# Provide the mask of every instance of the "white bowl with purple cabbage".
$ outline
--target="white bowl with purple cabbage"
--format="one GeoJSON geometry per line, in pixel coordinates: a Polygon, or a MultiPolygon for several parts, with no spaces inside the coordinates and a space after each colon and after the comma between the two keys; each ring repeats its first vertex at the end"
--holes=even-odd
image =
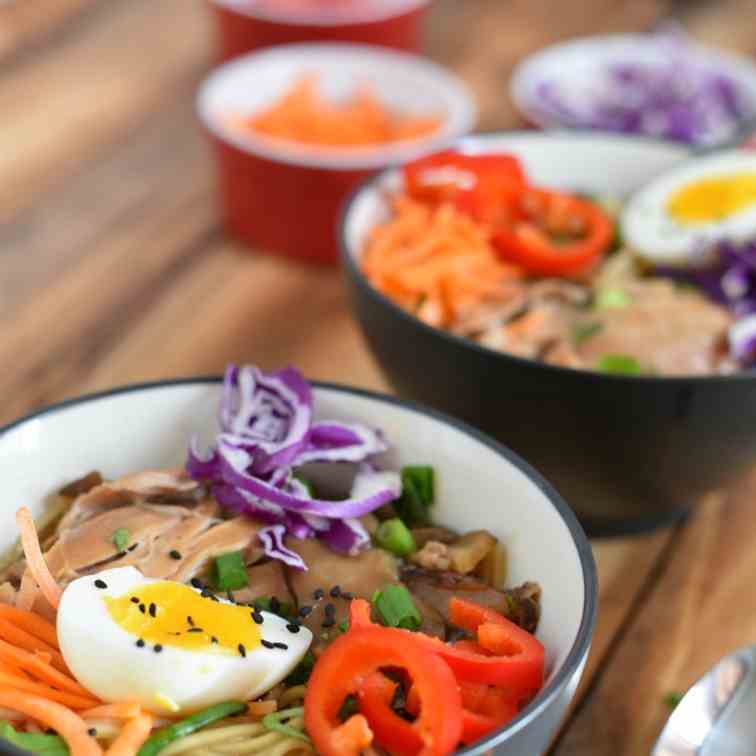
{"type": "MultiPolygon", "coordinates": [[[[197,378],[125,387],[49,407],[0,429],[0,465],[5,472],[6,505],[0,511],[0,612],[37,613],[36,626],[56,619],[61,651],[74,678],[106,704],[138,703],[153,729],[140,753],[247,753],[354,753],[343,738],[369,720],[377,744],[382,738],[361,679],[354,681],[356,699],[340,701],[339,711],[318,719],[330,693],[326,678],[352,675],[350,664],[333,665],[334,655],[395,637],[423,658],[419,663],[454,681],[453,658],[500,675],[507,660],[471,651],[468,611],[472,606],[479,626],[511,634],[541,650],[538,690],[526,685],[518,702],[498,696],[499,719],[488,710],[471,719],[458,710],[463,697],[456,685],[432,691],[427,685],[429,670],[418,666],[420,710],[412,709],[408,682],[385,677],[384,684],[396,686],[389,713],[403,728],[416,728],[438,753],[540,754],[546,750],[576,689],[586,661],[595,620],[597,583],[590,547],[569,508],[539,474],[504,447],[451,418],[393,398],[330,384],[310,384],[293,368],[271,373],[233,365],[222,378],[197,378]],[[209,634],[220,612],[240,612],[240,624],[209,634]],[[225,651],[229,632],[257,633],[263,638],[225,651]],[[15,509],[30,519],[22,533],[23,557],[16,548],[15,509]],[[436,704],[452,714],[458,730],[432,716],[436,704]],[[186,599],[202,614],[202,628],[184,609],[186,599]],[[171,602],[138,603],[146,593],[178,600],[171,602]],[[29,545],[31,517],[36,521],[38,555],[29,545]],[[112,595],[126,582],[137,587],[130,594],[112,595]],[[216,664],[227,664],[229,673],[213,675],[216,664]],[[102,621],[88,621],[94,605],[102,621]],[[174,633],[172,613],[184,624],[174,633]],[[177,730],[172,721],[191,714],[177,730]]],[[[24,717],[4,700],[0,754],[19,754],[7,740],[24,745],[24,717]]],[[[69,712],[89,725],[89,754],[119,738],[119,724],[88,721],[86,712],[69,712]]],[[[487,690],[511,694],[492,681],[487,690]]]]}
{"type": "Polygon", "coordinates": [[[525,59],[516,69],[511,80],[510,91],[516,107],[528,121],[542,128],[589,129],[664,138],[699,147],[711,147],[737,140],[744,127],[756,119],[756,65],[745,57],[699,44],[675,29],[646,34],[623,34],[582,38],[553,45],[525,59]]]}

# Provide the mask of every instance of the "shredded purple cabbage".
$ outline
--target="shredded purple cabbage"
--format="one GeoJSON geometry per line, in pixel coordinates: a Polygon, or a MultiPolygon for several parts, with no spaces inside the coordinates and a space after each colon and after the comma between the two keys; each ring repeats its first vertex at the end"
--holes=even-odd
{"type": "Polygon", "coordinates": [[[232,365],[226,371],[219,413],[220,432],[208,454],[201,453],[195,438],[190,443],[186,468],[193,478],[210,484],[212,492],[221,506],[236,512],[253,516],[269,525],[259,535],[266,554],[298,569],[306,569],[304,562],[283,544],[286,536],[301,539],[318,537],[340,552],[355,554],[369,544],[369,537],[358,518],[397,498],[402,490],[398,474],[382,472],[365,461],[389,448],[379,432],[360,424],[331,421],[312,423],[312,389],[293,367],[268,375],[251,366],[238,367],[232,365]],[[335,501],[312,498],[306,486],[294,476],[294,469],[306,463],[362,463],[355,477],[350,497],[335,501]]]}
{"type": "Polygon", "coordinates": [[[744,90],[734,78],[705,62],[681,33],[666,33],[650,34],[651,44],[658,45],[660,61],[655,63],[637,60],[609,63],[585,86],[574,84],[569,86],[559,79],[543,80],[537,83],[532,107],[547,120],[575,128],[589,128],[624,133],[656,136],[696,145],[716,144],[734,136],[743,120],[756,114],[756,103],[750,102],[744,90]]]}
{"type": "Polygon", "coordinates": [[[686,283],[692,284],[703,290],[710,299],[728,308],[737,320],[730,330],[729,337],[731,354],[741,365],[748,366],[756,364],[756,241],[743,244],[722,241],[708,255],[708,263],[687,268],[657,267],[655,273],[686,283]]]}

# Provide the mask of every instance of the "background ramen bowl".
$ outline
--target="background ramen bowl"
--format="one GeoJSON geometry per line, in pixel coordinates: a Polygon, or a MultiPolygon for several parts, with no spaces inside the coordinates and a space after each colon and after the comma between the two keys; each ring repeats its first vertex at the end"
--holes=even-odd
{"type": "MultiPolygon", "coordinates": [[[[360,253],[371,227],[389,217],[384,189],[400,186],[400,176],[390,171],[356,192],[344,215],[341,234],[344,263],[356,313],[370,347],[396,389],[403,396],[417,398],[464,419],[507,444],[539,468],[575,508],[589,534],[618,534],[646,529],[681,516],[707,490],[725,483],[756,458],[756,375],[751,371],[733,375],[689,378],[627,377],[560,368],[496,352],[429,326],[404,311],[372,287],[360,270],[360,253]]],[[[588,133],[512,133],[467,138],[462,144],[471,151],[506,151],[521,157],[528,174],[539,184],[622,196],[689,156],[686,148],[655,140],[588,133]]]]}
{"type": "MultiPolygon", "coordinates": [[[[540,754],[548,746],[576,689],[588,654],[595,618],[597,595],[596,571],[590,548],[571,510],[540,475],[506,448],[459,422],[416,405],[363,391],[317,383],[314,389],[315,416],[358,421],[382,428],[393,447],[386,457],[390,465],[421,463],[433,465],[437,476],[437,500],[433,514],[436,522],[462,531],[484,527],[501,539],[508,551],[508,583],[537,580],[543,588],[543,611],[538,634],[547,651],[547,675],[544,689],[509,726],[462,753],[481,754],[495,747],[501,755],[540,754]]],[[[215,431],[221,379],[196,379],[129,387],[74,400],[43,410],[0,430],[0,467],[3,471],[3,506],[0,510],[0,554],[13,546],[16,536],[13,512],[24,503],[39,517],[43,514],[46,496],[66,482],[96,468],[109,478],[140,469],[183,465],[188,440],[194,432],[209,441],[215,431]]],[[[13,752],[0,740],[0,755],[13,752]]]]}
{"type": "Polygon", "coordinates": [[[476,110],[471,96],[463,83],[443,68],[422,58],[374,47],[342,44],[284,46],[244,56],[215,70],[202,84],[197,99],[197,112],[211,138],[217,159],[222,211],[228,231],[251,246],[291,256],[317,261],[334,261],[339,257],[335,229],[342,203],[358,183],[379,170],[448,144],[473,128],[476,110]],[[276,102],[302,75],[317,74],[324,96],[337,99],[349,94],[356,85],[369,84],[382,104],[403,113],[438,115],[443,120],[439,130],[425,137],[394,144],[349,148],[322,147],[275,140],[239,129],[230,122],[234,115],[246,115],[276,102]]]}
{"type": "Polygon", "coordinates": [[[266,0],[262,3],[255,0],[211,0],[211,6],[216,22],[221,60],[226,60],[264,47],[303,42],[351,42],[380,45],[409,52],[420,52],[422,37],[422,23],[429,5],[429,0],[384,0],[368,2],[357,0],[351,3],[331,4],[321,3],[319,8],[295,8],[293,3],[279,3],[275,0],[266,0]]]}

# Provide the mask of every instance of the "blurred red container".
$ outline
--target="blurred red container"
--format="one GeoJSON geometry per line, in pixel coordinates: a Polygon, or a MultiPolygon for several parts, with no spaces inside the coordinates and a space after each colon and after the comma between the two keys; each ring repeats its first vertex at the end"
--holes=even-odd
{"type": "Polygon", "coordinates": [[[226,228],[234,236],[257,249],[320,262],[337,261],[336,226],[343,202],[355,187],[372,173],[450,144],[474,126],[475,108],[467,88],[455,77],[436,64],[419,57],[375,47],[345,44],[284,46],[246,55],[215,69],[201,85],[197,100],[197,113],[211,137],[218,164],[221,207],[226,228]],[[369,83],[381,101],[399,112],[437,114],[443,118],[441,129],[428,137],[400,143],[358,148],[323,148],[274,140],[239,129],[231,123],[234,115],[249,114],[279,98],[304,74],[316,74],[326,96],[337,98],[348,94],[354,86],[369,83]]]}
{"type": "Polygon", "coordinates": [[[330,10],[288,7],[291,3],[279,3],[270,0],[210,0],[215,17],[219,41],[220,60],[224,61],[264,47],[304,42],[352,42],[384,46],[409,52],[419,52],[422,44],[422,23],[431,0],[365,0],[346,3],[333,3],[330,10]]]}

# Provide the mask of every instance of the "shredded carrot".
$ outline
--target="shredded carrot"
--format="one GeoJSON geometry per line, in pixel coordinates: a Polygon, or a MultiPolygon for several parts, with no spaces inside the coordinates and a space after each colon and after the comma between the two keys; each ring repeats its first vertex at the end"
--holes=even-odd
{"type": "Polygon", "coordinates": [[[503,301],[519,292],[522,275],[518,268],[499,259],[490,243],[488,228],[447,204],[433,207],[405,196],[394,197],[394,216],[389,222],[373,230],[362,258],[363,270],[376,288],[400,305],[431,325],[439,327],[449,326],[487,301],[503,301]]]}
{"type": "Polygon", "coordinates": [[[58,607],[62,591],[50,572],[43,555],[40,546],[38,536],[32,515],[28,508],[22,507],[16,513],[17,524],[21,535],[21,542],[29,571],[47,600],[54,608],[58,607]]]}
{"type": "Polygon", "coordinates": [[[121,703],[99,705],[82,712],[82,717],[89,719],[98,718],[131,719],[139,716],[142,710],[138,703],[121,702],[121,703]]]}
{"type": "Polygon", "coordinates": [[[73,709],[87,709],[96,704],[96,699],[57,690],[43,683],[32,681],[28,677],[10,673],[0,670],[0,686],[4,689],[14,689],[34,694],[62,704],[73,709]]]}
{"type": "Polygon", "coordinates": [[[44,657],[44,652],[33,653],[16,647],[0,639],[0,660],[8,662],[12,665],[30,673],[35,677],[59,689],[91,698],[91,694],[72,678],[56,669],[44,657]]]}
{"type": "Polygon", "coordinates": [[[153,723],[153,719],[151,715],[147,713],[143,713],[138,716],[129,720],[125,725],[117,738],[108,749],[105,756],[135,756],[140,748],[150,735],[153,723]]]}
{"type": "Polygon", "coordinates": [[[0,617],[0,639],[7,641],[20,648],[34,652],[39,651],[49,653],[52,665],[65,674],[70,674],[63,658],[59,651],[43,641],[22,629],[13,625],[8,621],[0,617]]]}
{"type": "Polygon", "coordinates": [[[251,716],[258,718],[274,712],[277,710],[277,702],[274,700],[267,700],[263,701],[253,701],[248,703],[248,711],[251,716]]]}
{"type": "Polygon", "coordinates": [[[264,110],[248,117],[234,118],[230,124],[242,130],[256,132],[267,136],[306,144],[335,147],[356,147],[383,144],[420,138],[438,132],[442,119],[435,115],[421,116],[395,113],[379,100],[370,86],[362,86],[343,102],[331,102],[319,92],[317,75],[302,76],[279,100],[264,110]]]}
{"type": "Polygon", "coordinates": [[[96,740],[88,734],[86,724],[82,718],[62,705],[41,697],[20,691],[0,688],[0,705],[20,712],[54,730],[66,741],[69,746],[72,756],[102,756],[102,750],[96,740]]]}
{"type": "Polygon", "coordinates": [[[17,627],[26,631],[37,638],[43,641],[49,646],[57,650],[59,648],[56,629],[54,625],[31,611],[25,611],[16,607],[0,604],[0,619],[4,619],[12,623],[17,627]]]}

